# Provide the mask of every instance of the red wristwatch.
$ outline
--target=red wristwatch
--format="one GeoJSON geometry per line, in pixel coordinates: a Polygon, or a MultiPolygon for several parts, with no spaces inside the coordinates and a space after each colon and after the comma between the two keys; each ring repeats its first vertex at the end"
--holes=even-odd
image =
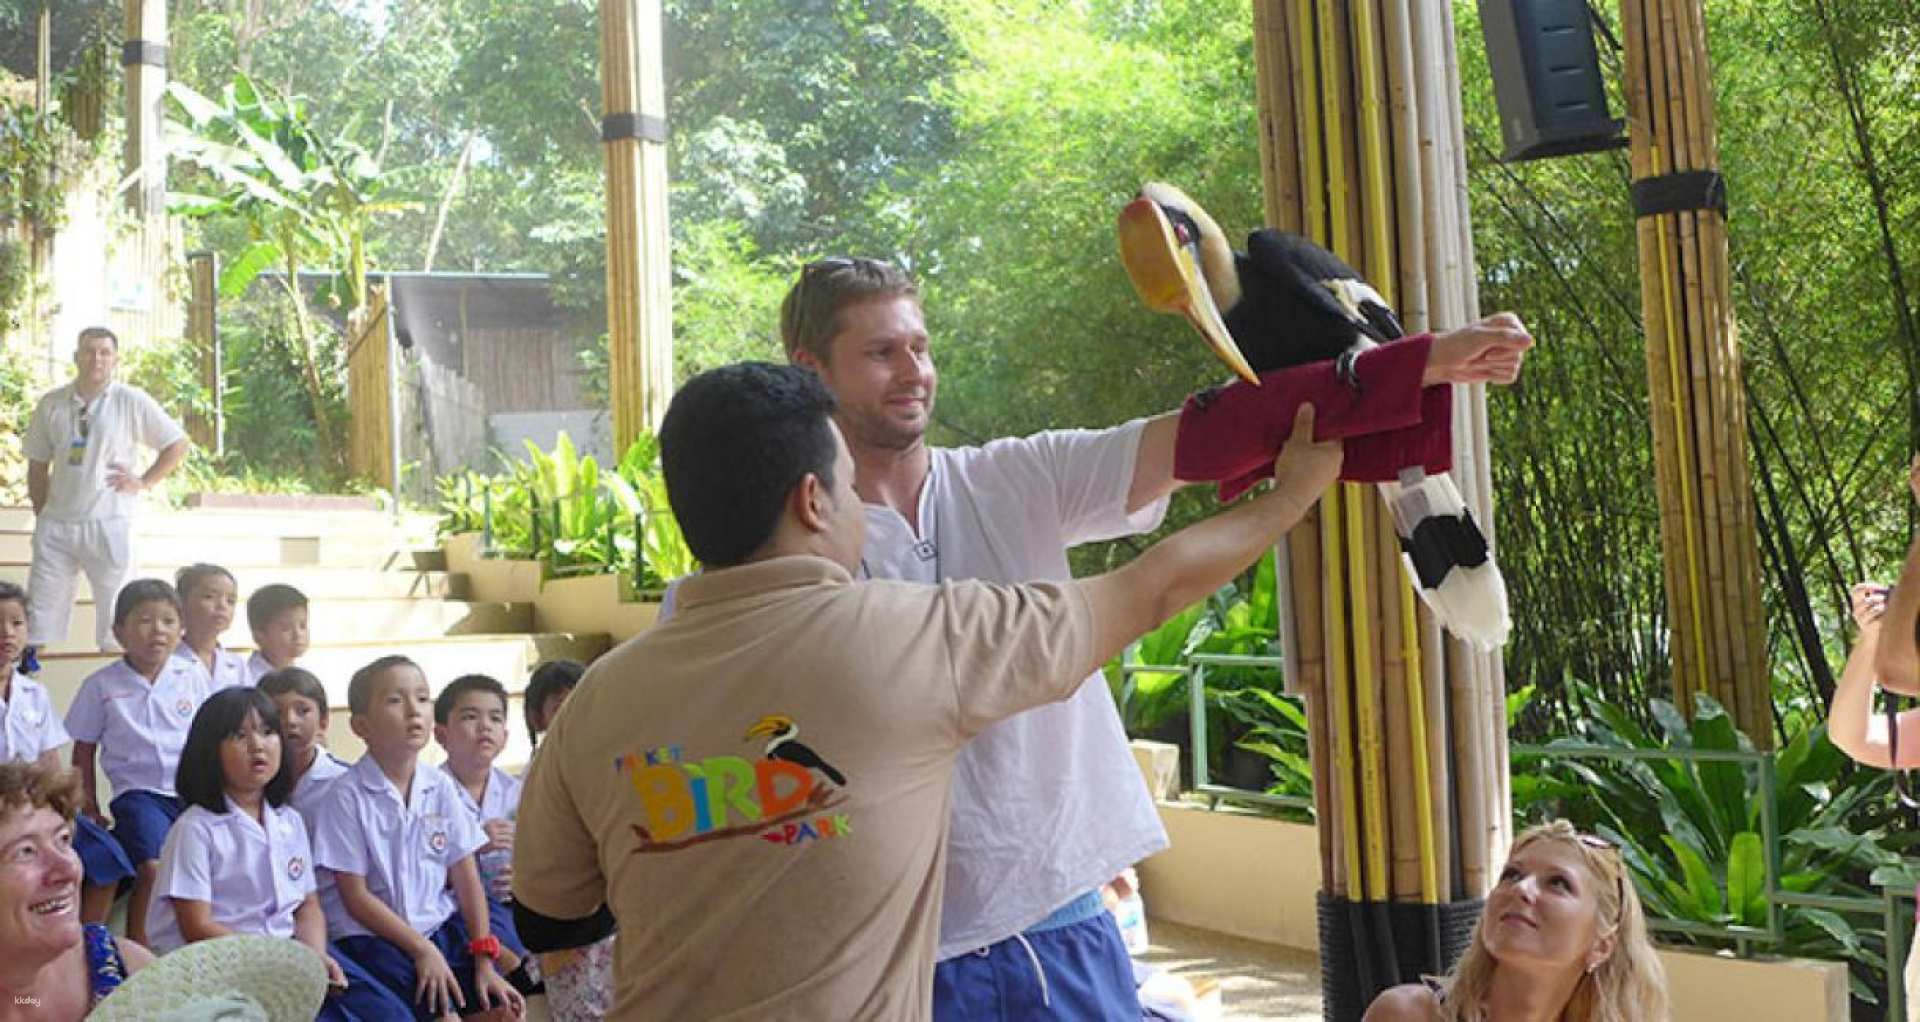
{"type": "Polygon", "coordinates": [[[498,959],[502,952],[502,947],[497,937],[490,934],[484,937],[473,940],[467,945],[467,949],[472,956],[492,959],[498,959]]]}

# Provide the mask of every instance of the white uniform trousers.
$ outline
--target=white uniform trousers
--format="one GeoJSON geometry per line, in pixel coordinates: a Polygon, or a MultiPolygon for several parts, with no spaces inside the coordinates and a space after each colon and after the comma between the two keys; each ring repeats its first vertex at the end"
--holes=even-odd
{"type": "Polygon", "coordinates": [[[77,577],[83,570],[90,582],[95,608],[95,642],[102,652],[117,652],[120,648],[112,633],[114,601],[133,567],[131,518],[67,521],[38,518],[32,540],[32,561],[29,577],[29,643],[44,646],[67,641],[77,577]]]}

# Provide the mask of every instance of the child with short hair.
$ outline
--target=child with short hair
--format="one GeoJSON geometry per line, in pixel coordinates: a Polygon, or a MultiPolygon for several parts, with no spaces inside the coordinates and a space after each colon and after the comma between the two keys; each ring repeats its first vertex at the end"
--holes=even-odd
{"type": "Polygon", "coordinates": [[[269,673],[258,680],[257,687],[275,702],[281,717],[284,755],[295,780],[288,803],[303,816],[311,835],[316,827],[313,812],[329,783],[347,771],[350,765],[333,754],[325,745],[330,713],[325,688],[316,676],[300,667],[287,667],[269,673]]]}
{"type": "Polygon", "coordinates": [[[455,782],[463,807],[489,840],[475,859],[490,898],[497,902],[510,901],[512,841],[520,788],[519,780],[492,765],[507,741],[508,693],[498,679],[472,673],[455,679],[441,691],[434,703],[434,737],[448,755],[442,767],[455,782]]]}
{"type": "Polygon", "coordinates": [[[237,600],[237,581],[226,568],[208,563],[197,563],[180,569],[175,575],[175,587],[182,601],[182,637],[175,655],[196,662],[208,673],[214,691],[227,687],[252,684],[246,662],[238,653],[226,649],[220,643],[220,637],[232,623],[237,600]]]}
{"type": "MultiPolygon", "coordinates": [[[[173,657],[180,635],[181,602],[173,587],[161,579],[139,579],[123,587],[115,600],[113,630],[124,657],[87,677],[73,699],[63,726],[73,739],[72,766],[81,776],[84,793],[83,813],[100,822],[95,765],[96,756],[112,787],[112,834],[133,866],[135,882],[127,911],[127,938],[146,944],[146,914],[163,841],[184,806],[175,791],[175,773],[193,715],[210,693],[211,682],[197,664],[173,657]]],[[[114,886],[90,872],[83,895],[83,919],[102,922],[111,906],[114,886]]],[[[99,850],[84,848],[76,841],[84,862],[99,850]]]]}
{"type": "Polygon", "coordinates": [[[353,1022],[406,1016],[406,1004],[350,962],[332,953],[316,887],[309,836],[301,817],[286,802],[294,783],[289,761],[284,757],[281,722],[272,698],[251,687],[229,687],[215,692],[196,712],[181,756],[176,788],[187,806],[167,838],[160,858],[150,929],[153,951],[162,955],[188,943],[239,933],[296,939],[324,958],[333,993],[316,1018],[325,1022],[353,1022]]]}
{"type": "Polygon", "coordinates": [[[257,650],[247,660],[248,683],[256,683],[271,671],[294,665],[309,647],[309,609],[307,596],[291,585],[276,583],[263,586],[253,592],[247,602],[247,619],[257,650]]]}
{"type": "MultiPolygon", "coordinates": [[[[584,946],[533,955],[542,976],[550,1014],[555,1022],[589,1022],[604,1018],[612,1011],[614,988],[612,970],[617,934],[609,933],[584,946]]],[[[531,673],[524,694],[524,712],[536,758],[539,753],[539,735],[548,729],[585,672],[585,665],[567,658],[540,663],[531,673]]],[[[608,928],[612,927],[610,914],[604,918],[608,928]]]]}
{"type": "Polygon", "coordinates": [[[567,659],[556,659],[538,664],[531,673],[523,696],[524,702],[523,710],[530,736],[530,743],[537,749],[540,734],[546,731],[568,696],[577,685],[586,668],[578,661],[567,659]]]}
{"type": "MultiPolygon", "coordinates": [[[[59,749],[71,741],[45,687],[25,675],[20,664],[28,645],[27,594],[15,583],[0,581],[0,763],[31,760],[47,770],[59,770],[59,749]]],[[[81,814],[73,823],[74,846],[83,864],[83,892],[98,887],[103,893],[93,894],[92,914],[88,914],[89,901],[83,893],[83,920],[94,923],[103,922],[110,908],[110,897],[120,881],[134,875],[134,868],[121,847],[96,820],[81,814]]]]}
{"type": "Polygon", "coordinates": [[[495,968],[502,944],[473,856],[488,840],[462,806],[456,784],[445,771],[419,768],[418,755],[426,744],[433,703],[428,681],[418,665],[404,656],[383,656],[355,672],[347,689],[352,729],[366,743],[367,753],[328,788],[314,812],[318,823],[314,841],[317,865],[331,872],[336,893],[323,901],[336,946],[390,990],[412,997],[416,1018],[441,1018],[463,1009],[478,1011],[504,1004],[517,1015],[524,1011],[524,1000],[495,968]]]}

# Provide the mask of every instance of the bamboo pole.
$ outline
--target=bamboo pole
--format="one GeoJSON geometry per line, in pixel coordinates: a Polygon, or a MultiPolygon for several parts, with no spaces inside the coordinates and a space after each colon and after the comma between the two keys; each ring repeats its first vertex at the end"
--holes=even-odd
{"type": "Polygon", "coordinates": [[[1263,1],[1253,5],[1257,95],[1261,159],[1267,222],[1280,229],[1296,233],[1302,231],[1302,180],[1294,78],[1289,71],[1293,52],[1291,22],[1285,11],[1263,1]]]}
{"type": "Polygon", "coordinates": [[[607,265],[610,386],[616,448],[623,451],[640,433],[656,429],[672,391],[671,300],[666,194],[665,109],[660,0],[600,0],[602,69],[603,133],[607,183],[607,265]]]}

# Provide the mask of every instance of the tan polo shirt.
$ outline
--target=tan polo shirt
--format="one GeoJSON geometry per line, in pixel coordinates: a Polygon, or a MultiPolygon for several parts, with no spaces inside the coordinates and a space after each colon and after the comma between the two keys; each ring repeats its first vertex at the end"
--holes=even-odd
{"type": "MultiPolygon", "coordinates": [[[[1028,584],[856,582],[838,564],[819,558],[789,556],[685,579],[674,618],[613,650],[592,667],[544,738],[522,794],[514,857],[515,897],[537,913],[562,918],[587,917],[605,900],[618,920],[616,1019],[928,1020],[954,759],[968,738],[999,719],[1074,693],[1092,668],[1092,617],[1083,591],[1071,581],[1028,584]]],[[[1008,800],[1047,799],[1048,778],[1036,777],[1030,790],[1005,792],[1008,800]]]]}

